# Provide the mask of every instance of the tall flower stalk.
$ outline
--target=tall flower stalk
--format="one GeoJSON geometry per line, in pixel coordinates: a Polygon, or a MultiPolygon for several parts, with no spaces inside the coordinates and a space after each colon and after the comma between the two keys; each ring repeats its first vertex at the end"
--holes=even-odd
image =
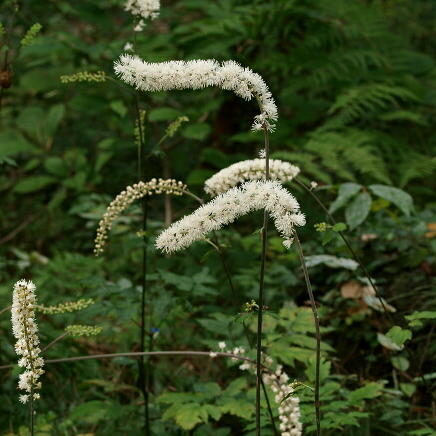
{"type": "Polygon", "coordinates": [[[44,363],[43,359],[40,355],[41,351],[39,347],[38,329],[35,320],[36,295],[35,294],[36,287],[31,281],[21,280],[14,285],[11,313],[12,328],[13,334],[16,339],[15,350],[18,356],[22,357],[18,360],[18,365],[26,369],[19,377],[18,387],[27,393],[20,395],[20,402],[25,403],[29,402],[30,416],[30,431],[32,436],[34,433],[34,401],[40,398],[40,394],[35,392],[41,388],[40,376],[44,373],[43,367],[44,363]]]}
{"type": "MultiPolygon", "coordinates": [[[[256,435],[260,436],[260,402],[262,374],[261,362],[262,346],[262,325],[264,301],[264,284],[267,243],[268,221],[268,214],[265,207],[263,218],[263,224],[261,236],[262,245],[261,252],[261,259],[259,283],[258,304],[257,331],[257,337],[256,346],[257,350],[256,359],[256,435]]],[[[269,135],[267,126],[264,126],[265,176],[266,182],[270,179],[269,156],[269,135]]]]}

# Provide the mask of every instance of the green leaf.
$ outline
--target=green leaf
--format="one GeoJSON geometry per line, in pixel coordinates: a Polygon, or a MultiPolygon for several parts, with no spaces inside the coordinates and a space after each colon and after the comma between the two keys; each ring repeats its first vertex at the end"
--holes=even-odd
{"type": "Polygon", "coordinates": [[[16,131],[9,130],[4,132],[0,133],[0,158],[14,155],[21,152],[28,151],[32,151],[36,149],[16,131]]]}
{"type": "Polygon", "coordinates": [[[209,134],[211,132],[211,128],[209,124],[205,123],[196,123],[188,126],[184,129],[182,134],[185,138],[189,139],[200,140],[200,141],[205,139],[209,134]]]}
{"type": "Polygon", "coordinates": [[[389,338],[393,342],[400,347],[402,347],[406,341],[411,339],[412,337],[412,333],[411,331],[407,329],[403,329],[399,326],[394,326],[387,332],[386,337],[389,338]]]}
{"type": "Polygon", "coordinates": [[[408,217],[413,210],[413,200],[411,196],[403,190],[389,186],[383,185],[370,185],[369,188],[374,194],[394,204],[408,217]]]}
{"type": "Polygon", "coordinates": [[[340,208],[346,204],[353,196],[359,192],[362,187],[361,185],[354,183],[344,183],[340,185],[337,198],[334,200],[329,209],[329,213],[333,213],[340,208]]]}
{"type": "Polygon", "coordinates": [[[364,386],[348,394],[348,398],[351,404],[357,404],[364,400],[369,399],[375,398],[381,394],[382,385],[374,382],[370,382],[364,386]]]}
{"type": "Polygon", "coordinates": [[[410,328],[411,327],[421,327],[424,323],[420,320],[427,319],[436,319],[436,311],[416,311],[409,315],[408,315],[404,317],[408,320],[410,328]]]}
{"type": "Polygon", "coordinates": [[[332,228],[333,231],[337,232],[341,232],[346,230],[347,229],[347,225],[346,224],[342,222],[337,222],[332,228]]]}
{"type": "Polygon", "coordinates": [[[34,177],[29,177],[21,181],[15,186],[14,191],[21,194],[25,194],[37,191],[47,186],[56,182],[57,180],[56,178],[49,176],[32,176],[34,177]]]}
{"type": "Polygon", "coordinates": [[[49,173],[59,177],[64,177],[68,176],[69,170],[67,165],[64,159],[57,157],[49,157],[49,158],[45,160],[44,165],[45,168],[49,173]]]}
{"type": "Polygon", "coordinates": [[[345,211],[345,215],[346,221],[351,230],[355,229],[358,226],[364,222],[368,215],[370,210],[372,200],[370,194],[364,192],[355,197],[350,205],[348,205],[345,211]]]}
{"type": "Polygon", "coordinates": [[[123,101],[119,100],[115,100],[117,101],[112,101],[110,104],[111,109],[116,113],[122,117],[124,117],[127,113],[128,111],[123,101]]]}
{"type": "Polygon", "coordinates": [[[401,371],[405,371],[409,368],[410,364],[409,360],[401,356],[395,356],[391,358],[391,362],[394,367],[395,368],[401,371]]]}
{"type": "Polygon", "coordinates": [[[157,108],[152,110],[148,113],[148,117],[149,121],[151,121],[155,122],[173,120],[181,116],[181,112],[180,111],[173,108],[167,107],[160,107],[162,108],[157,108]]]}
{"type": "Polygon", "coordinates": [[[58,104],[51,107],[45,120],[46,130],[48,137],[52,137],[56,131],[56,130],[63,118],[65,113],[65,106],[62,104],[58,104]]]}
{"type": "Polygon", "coordinates": [[[406,394],[406,396],[411,397],[414,393],[416,390],[416,385],[411,383],[400,383],[400,388],[402,392],[406,394]]]}
{"type": "Polygon", "coordinates": [[[377,333],[377,339],[378,341],[383,347],[392,351],[400,351],[404,348],[398,345],[385,335],[381,334],[382,333],[377,333]]]}

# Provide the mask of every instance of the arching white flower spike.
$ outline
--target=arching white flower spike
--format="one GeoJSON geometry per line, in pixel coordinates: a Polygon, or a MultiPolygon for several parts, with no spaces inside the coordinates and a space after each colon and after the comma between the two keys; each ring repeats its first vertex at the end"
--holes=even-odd
{"type": "Polygon", "coordinates": [[[205,238],[206,234],[214,230],[219,230],[224,226],[233,222],[238,218],[254,210],[266,209],[273,218],[276,228],[285,240],[284,244],[290,246],[293,236],[294,226],[303,226],[305,222],[305,217],[300,211],[299,205],[296,199],[276,181],[252,181],[244,183],[241,187],[233,188],[218,196],[199,208],[193,213],[176,222],[158,236],[155,247],[165,252],[172,252],[189,247],[194,242],[205,238]]]}
{"type": "Polygon", "coordinates": [[[19,360],[18,365],[26,369],[19,377],[19,389],[23,390],[27,393],[19,396],[19,401],[25,404],[29,399],[30,395],[33,395],[33,399],[40,399],[40,394],[35,392],[41,388],[41,383],[37,380],[45,372],[42,368],[44,363],[43,359],[40,355],[41,351],[39,347],[38,329],[35,320],[35,309],[36,303],[35,286],[31,281],[21,280],[14,285],[13,294],[13,301],[11,311],[12,330],[14,336],[17,340],[15,346],[15,350],[18,356],[22,356],[19,360]]]}
{"type": "Polygon", "coordinates": [[[179,196],[186,192],[187,186],[181,182],[173,179],[157,179],[153,178],[148,182],[140,182],[128,187],[123,191],[111,202],[99,223],[97,234],[95,239],[94,252],[97,256],[103,252],[109,232],[115,219],[131,204],[135,201],[146,196],[157,194],[167,194],[179,196]]]}
{"type": "MultiPolygon", "coordinates": [[[[215,174],[205,182],[204,191],[212,196],[218,195],[239,184],[249,180],[260,180],[265,178],[265,159],[255,159],[251,160],[247,160],[235,163],[215,174]]],[[[269,162],[270,178],[284,183],[290,181],[299,174],[300,170],[298,167],[284,161],[272,159],[269,162]]]]}
{"type": "Polygon", "coordinates": [[[261,113],[255,117],[252,130],[259,130],[265,127],[272,132],[274,128],[274,123],[277,119],[277,108],[273,98],[266,84],[260,75],[247,68],[243,67],[233,60],[220,63],[214,60],[171,61],[159,63],[148,63],[135,56],[124,54],[115,63],[115,72],[122,80],[139,90],[146,91],[163,91],[189,89],[195,90],[213,86],[232,91],[237,95],[247,100],[256,99],[260,107],[261,113]]]}

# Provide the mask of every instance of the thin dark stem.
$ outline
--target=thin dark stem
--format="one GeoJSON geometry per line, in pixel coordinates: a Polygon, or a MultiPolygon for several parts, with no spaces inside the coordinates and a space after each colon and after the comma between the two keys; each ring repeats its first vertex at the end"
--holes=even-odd
{"type": "Polygon", "coordinates": [[[5,312],[10,310],[12,306],[7,306],[9,307],[6,307],[1,310],[0,311],[0,315],[4,313],[5,312]]]}
{"type": "Polygon", "coordinates": [[[64,337],[68,335],[68,334],[69,333],[65,332],[56,338],[41,350],[41,353],[45,352],[47,350],[57,343],[59,341],[64,338],[64,337]]]}
{"type": "Polygon", "coordinates": [[[268,410],[273,428],[275,436],[279,436],[276,426],[275,421],[272,410],[268,395],[266,389],[263,379],[261,379],[261,383],[265,399],[266,399],[267,405],[268,410]]]}
{"type": "Polygon", "coordinates": [[[34,396],[33,386],[32,385],[30,393],[30,397],[29,401],[30,401],[29,407],[30,419],[30,435],[33,436],[34,436],[34,400],[33,396],[34,396]]]}
{"type": "MultiPolygon", "coordinates": [[[[359,266],[368,280],[381,304],[384,311],[385,316],[393,323],[394,321],[391,314],[387,309],[381,296],[379,291],[368,272],[364,264],[360,258],[352,247],[348,239],[343,232],[339,231],[337,232],[344,242],[353,258],[359,265],[359,266]]],[[[306,185],[301,181],[295,178],[295,182],[300,186],[304,188],[315,200],[323,210],[330,221],[335,226],[337,223],[333,216],[332,216],[319,197],[306,185]]],[[[434,399],[434,394],[431,388],[421,373],[420,376],[426,388],[434,399]]],[[[409,357],[412,358],[412,354],[410,350],[405,346],[405,350],[409,357]]]]}
{"type": "MultiPolygon", "coordinates": [[[[264,281],[265,271],[268,224],[268,214],[266,210],[264,210],[262,233],[261,232],[262,242],[261,261],[259,283],[258,307],[257,330],[257,344],[256,367],[256,435],[260,436],[260,393],[262,377],[261,367],[262,329],[262,320],[264,301],[264,281]]],[[[264,128],[265,160],[265,179],[270,180],[269,167],[269,141],[268,130],[264,128]]]]}
{"type": "Polygon", "coordinates": [[[316,420],[317,436],[321,436],[321,424],[320,401],[319,388],[320,390],[320,351],[321,337],[320,332],[319,319],[315,301],[309,276],[304,257],[304,254],[296,231],[294,236],[299,256],[305,279],[315,323],[316,339],[316,359],[315,382],[315,410],[316,420]]]}
{"type": "MultiPolygon", "coordinates": [[[[140,347],[141,353],[145,351],[146,312],[145,308],[146,300],[146,286],[147,264],[147,201],[145,196],[141,199],[142,213],[142,257],[141,280],[141,310],[140,333],[140,347]]],[[[139,358],[139,386],[144,398],[144,414],[145,434],[150,436],[149,403],[149,388],[148,379],[149,363],[145,364],[144,355],[139,358]]],[[[135,95],[135,102],[137,121],[137,126],[139,134],[138,155],[138,177],[139,181],[145,181],[145,167],[144,156],[145,152],[144,148],[144,137],[142,127],[142,119],[137,95],[135,95]]]]}
{"type": "MultiPolygon", "coordinates": [[[[360,258],[352,247],[348,239],[343,232],[339,231],[336,233],[338,233],[350,252],[350,253],[359,265],[368,280],[381,304],[383,308],[385,314],[392,322],[392,318],[390,314],[387,310],[383,300],[376,286],[363,263],[360,258]]],[[[306,185],[295,177],[295,182],[300,186],[304,188],[315,200],[323,210],[326,215],[333,225],[337,224],[336,220],[333,217],[317,195],[306,185]]]]}
{"type": "MultiPolygon", "coordinates": [[[[158,356],[206,356],[211,358],[211,351],[152,351],[150,352],[133,352],[111,353],[89,355],[55,359],[49,359],[44,361],[45,364],[59,363],[107,358],[128,357],[158,356]]],[[[254,364],[256,362],[252,359],[231,353],[217,352],[213,356],[220,357],[229,357],[254,364]]],[[[0,370],[15,368],[15,365],[10,364],[6,365],[0,366],[0,370]]],[[[266,366],[262,364],[262,368],[272,374],[272,371],[266,366]]]]}

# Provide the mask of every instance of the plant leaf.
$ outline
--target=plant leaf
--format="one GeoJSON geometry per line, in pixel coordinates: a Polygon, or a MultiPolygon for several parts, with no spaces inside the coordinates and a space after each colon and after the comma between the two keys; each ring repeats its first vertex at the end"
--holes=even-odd
{"type": "Polygon", "coordinates": [[[346,204],[348,200],[352,198],[356,194],[357,194],[362,187],[361,185],[354,183],[344,183],[340,185],[337,198],[334,200],[329,209],[329,213],[333,213],[340,208],[346,204]]]}
{"type": "Polygon", "coordinates": [[[413,200],[411,196],[406,192],[400,189],[389,186],[383,185],[370,185],[369,188],[374,194],[394,204],[408,217],[413,210],[413,200]]]}
{"type": "Polygon", "coordinates": [[[370,210],[371,205],[372,201],[371,196],[367,193],[363,192],[358,195],[346,209],[345,216],[347,223],[351,231],[361,224],[362,224],[367,217],[370,210]]]}

